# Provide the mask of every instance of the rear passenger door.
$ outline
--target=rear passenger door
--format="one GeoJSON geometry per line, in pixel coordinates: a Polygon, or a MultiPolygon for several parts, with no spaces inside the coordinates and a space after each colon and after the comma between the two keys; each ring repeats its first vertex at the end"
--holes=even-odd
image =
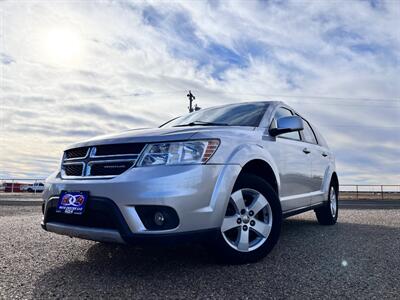
{"type": "Polygon", "coordinates": [[[323,182],[326,170],[329,164],[329,154],[325,148],[319,145],[316,135],[312,127],[308,121],[303,118],[304,129],[302,133],[303,139],[307,146],[310,152],[311,166],[311,181],[310,181],[312,193],[312,204],[318,203],[324,200],[323,197],[323,182]]]}
{"type": "MultiPolygon", "coordinates": [[[[281,184],[280,189],[280,198],[283,211],[288,211],[303,207],[309,206],[311,203],[311,195],[310,197],[311,187],[310,183],[311,177],[311,163],[310,156],[304,152],[305,145],[301,140],[301,136],[299,132],[291,132],[277,136],[275,145],[279,150],[280,155],[279,168],[279,172],[281,184]]],[[[292,116],[293,114],[288,108],[280,107],[275,111],[273,122],[283,117],[292,116]]]]}

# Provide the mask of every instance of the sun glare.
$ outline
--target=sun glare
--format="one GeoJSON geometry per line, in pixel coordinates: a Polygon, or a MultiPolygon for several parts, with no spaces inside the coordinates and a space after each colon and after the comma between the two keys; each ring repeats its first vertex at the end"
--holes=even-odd
{"type": "Polygon", "coordinates": [[[79,33],[75,32],[72,30],[64,28],[60,28],[56,29],[53,29],[47,32],[44,43],[45,49],[46,59],[51,63],[56,64],[67,65],[76,64],[79,60],[81,56],[82,48],[82,42],[79,33]]]}

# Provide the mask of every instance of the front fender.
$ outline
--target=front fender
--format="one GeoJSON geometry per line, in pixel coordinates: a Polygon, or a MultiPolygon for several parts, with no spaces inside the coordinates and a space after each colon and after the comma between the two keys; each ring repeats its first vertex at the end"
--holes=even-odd
{"type": "Polygon", "coordinates": [[[234,148],[230,154],[227,159],[227,164],[239,164],[242,168],[248,163],[255,160],[259,160],[263,161],[268,164],[271,168],[277,181],[278,189],[280,189],[280,178],[278,168],[273,157],[270,152],[261,145],[254,143],[250,143],[248,144],[242,144],[234,148]]]}

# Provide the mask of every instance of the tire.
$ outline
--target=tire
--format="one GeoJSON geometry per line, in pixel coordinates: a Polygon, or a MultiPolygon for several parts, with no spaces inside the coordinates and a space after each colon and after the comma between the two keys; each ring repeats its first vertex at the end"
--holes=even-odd
{"type": "Polygon", "coordinates": [[[325,205],[314,210],[319,224],[324,225],[332,225],[336,224],[338,216],[338,194],[337,187],[332,184],[332,181],[329,188],[328,199],[328,200],[325,205]]]}
{"type": "Polygon", "coordinates": [[[266,181],[259,177],[252,174],[242,174],[237,180],[234,186],[215,246],[217,256],[222,263],[239,264],[255,262],[266,256],[273,248],[279,239],[282,221],[282,212],[279,197],[273,189],[266,181]]]}
{"type": "Polygon", "coordinates": [[[33,191],[33,189],[29,188],[26,190],[30,193],[34,192],[33,191]]]}

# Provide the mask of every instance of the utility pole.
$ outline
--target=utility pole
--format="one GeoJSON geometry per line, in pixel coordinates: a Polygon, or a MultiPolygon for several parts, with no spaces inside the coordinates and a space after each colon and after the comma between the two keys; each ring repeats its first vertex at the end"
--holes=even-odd
{"type": "Polygon", "coordinates": [[[188,92],[187,96],[189,99],[189,105],[188,110],[189,108],[189,113],[192,113],[194,111],[193,106],[193,101],[195,100],[195,96],[191,93],[191,90],[189,90],[189,94],[188,92]]]}
{"type": "Polygon", "coordinates": [[[192,113],[193,111],[197,111],[201,109],[196,103],[194,107],[193,106],[193,102],[196,98],[192,93],[190,89],[189,92],[187,95],[187,96],[189,99],[189,108],[188,106],[189,113],[192,113]]]}

